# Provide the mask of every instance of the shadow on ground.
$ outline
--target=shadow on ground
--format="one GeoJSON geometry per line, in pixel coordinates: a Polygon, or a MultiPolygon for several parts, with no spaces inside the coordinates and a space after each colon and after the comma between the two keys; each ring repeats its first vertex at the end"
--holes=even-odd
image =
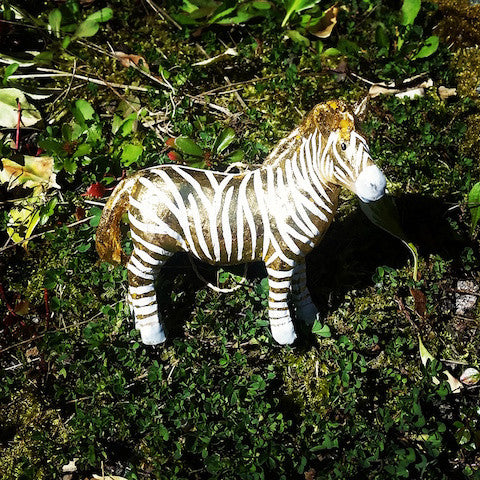
{"type": "MultiPolygon", "coordinates": [[[[359,208],[340,222],[334,222],[321,243],[307,258],[307,270],[311,295],[320,308],[328,303],[334,308],[348,290],[363,288],[373,284],[372,277],[379,266],[388,266],[394,268],[400,268],[412,262],[412,258],[407,248],[400,240],[372,224],[359,208]]],[[[407,237],[417,248],[420,258],[426,258],[432,254],[437,254],[447,260],[459,261],[461,252],[470,243],[454,231],[449,221],[449,205],[437,199],[419,195],[403,195],[395,199],[400,219],[400,223],[407,237]]]]}
{"type": "MultiPolygon", "coordinates": [[[[307,258],[308,285],[315,302],[322,312],[336,308],[342,301],[346,292],[353,289],[361,289],[373,284],[372,277],[379,266],[388,266],[394,268],[405,266],[411,258],[409,251],[400,240],[372,224],[359,208],[344,219],[334,222],[319,245],[307,258]]],[[[449,205],[437,199],[419,195],[403,195],[395,199],[402,226],[407,236],[416,246],[420,256],[424,258],[432,254],[438,254],[448,260],[458,261],[464,247],[468,246],[468,241],[460,237],[453,229],[449,221],[449,205]]],[[[164,267],[162,285],[159,289],[159,301],[165,308],[165,317],[170,337],[182,336],[182,329],[194,306],[196,292],[206,285],[197,277],[186,254],[180,254],[173,257],[164,267]],[[169,295],[178,280],[182,285],[176,291],[184,291],[184,300],[173,309],[169,295]]],[[[257,262],[248,265],[247,281],[265,277],[266,273],[263,263],[257,262]]],[[[195,262],[198,270],[211,283],[215,284],[218,269],[200,262],[195,262]]],[[[243,275],[244,266],[227,267],[234,274],[243,275]]]]}

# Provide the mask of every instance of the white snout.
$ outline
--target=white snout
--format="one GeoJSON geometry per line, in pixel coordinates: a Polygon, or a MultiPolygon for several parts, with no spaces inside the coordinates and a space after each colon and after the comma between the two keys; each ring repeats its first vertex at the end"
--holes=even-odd
{"type": "Polygon", "coordinates": [[[357,195],[362,201],[367,203],[378,200],[385,194],[386,182],[385,174],[375,165],[370,165],[363,170],[359,175],[355,183],[355,191],[357,195]]]}

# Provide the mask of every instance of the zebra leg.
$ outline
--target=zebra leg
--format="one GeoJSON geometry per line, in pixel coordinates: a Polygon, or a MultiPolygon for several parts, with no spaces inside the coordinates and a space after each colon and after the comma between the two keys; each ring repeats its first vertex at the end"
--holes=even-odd
{"type": "Polygon", "coordinates": [[[296,313],[296,317],[308,325],[312,324],[315,320],[318,313],[318,310],[312,301],[306,282],[306,268],[304,260],[303,262],[297,264],[294,268],[292,283],[292,290],[296,313]]]}
{"type": "Polygon", "coordinates": [[[293,268],[278,261],[278,264],[267,267],[269,286],[269,318],[272,335],[275,340],[280,344],[291,344],[296,339],[296,335],[290,314],[287,299],[290,290],[291,282],[291,278],[293,274],[293,268]]]}
{"type": "Polygon", "coordinates": [[[158,307],[154,283],[156,275],[160,268],[168,258],[168,256],[162,256],[151,252],[147,253],[136,245],[127,265],[129,286],[129,303],[133,308],[135,319],[135,327],[140,330],[142,342],[147,345],[155,345],[164,342],[166,338],[164,330],[161,324],[161,319],[158,307]]]}

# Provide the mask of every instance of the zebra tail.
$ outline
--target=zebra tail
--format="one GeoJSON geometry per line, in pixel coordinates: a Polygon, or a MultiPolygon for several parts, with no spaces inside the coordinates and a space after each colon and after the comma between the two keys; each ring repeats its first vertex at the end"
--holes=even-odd
{"type": "Polygon", "coordinates": [[[121,247],[121,237],[120,222],[129,205],[129,194],[134,184],[137,180],[137,176],[126,178],[119,183],[113,191],[104,208],[96,232],[96,248],[101,260],[114,264],[118,264],[127,265],[128,257],[123,251],[121,247]]]}

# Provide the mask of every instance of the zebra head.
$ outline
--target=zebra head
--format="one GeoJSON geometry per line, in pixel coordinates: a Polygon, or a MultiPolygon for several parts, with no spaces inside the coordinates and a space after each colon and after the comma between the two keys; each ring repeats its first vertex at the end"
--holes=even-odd
{"type": "Polygon", "coordinates": [[[365,140],[355,129],[355,123],[353,115],[349,112],[345,104],[339,101],[329,101],[323,104],[316,105],[300,127],[305,138],[317,136],[319,145],[318,166],[320,174],[326,182],[345,187],[354,193],[364,202],[371,202],[379,199],[385,194],[386,180],[384,174],[374,163],[369,153],[369,149],[365,140]]]}

